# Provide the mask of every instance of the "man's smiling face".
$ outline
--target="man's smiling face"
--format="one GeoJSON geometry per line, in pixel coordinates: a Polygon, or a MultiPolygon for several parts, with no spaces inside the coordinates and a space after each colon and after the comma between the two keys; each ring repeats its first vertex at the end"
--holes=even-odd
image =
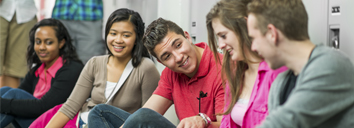
{"type": "Polygon", "coordinates": [[[199,64],[198,63],[198,59],[197,52],[195,47],[192,43],[192,41],[188,33],[186,31],[185,34],[185,38],[183,35],[177,34],[173,32],[168,32],[166,36],[162,40],[159,44],[158,43],[154,49],[154,51],[158,59],[159,59],[161,63],[170,69],[175,72],[186,74],[188,76],[193,76],[197,69],[199,64]]]}

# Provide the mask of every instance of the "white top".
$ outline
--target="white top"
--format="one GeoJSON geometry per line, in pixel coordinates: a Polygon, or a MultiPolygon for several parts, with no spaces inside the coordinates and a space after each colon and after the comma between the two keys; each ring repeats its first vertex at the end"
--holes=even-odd
{"type": "MultiPolygon", "coordinates": [[[[114,88],[117,84],[118,87],[117,83],[107,81],[106,86],[105,93],[105,97],[108,99],[111,94],[112,93],[114,88]]],[[[81,112],[80,115],[81,118],[84,123],[87,123],[88,121],[88,115],[90,111],[86,111],[88,112],[81,112]]],[[[112,95],[114,95],[113,93],[112,95]]]]}
{"type": "MultiPolygon", "coordinates": [[[[130,59],[130,60],[127,64],[118,82],[116,83],[111,82],[107,81],[105,91],[105,96],[107,100],[106,104],[110,104],[112,102],[110,102],[112,98],[118,91],[126,80],[130,74],[134,67],[133,67],[132,63],[132,59],[130,59]]],[[[87,124],[88,122],[88,115],[90,111],[86,111],[88,112],[82,112],[81,111],[80,116],[83,122],[87,124]]]]}
{"type": "Polygon", "coordinates": [[[234,122],[238,125],[242,127],[242,124],[245,113],[247,110],[248,105],[249,101],[250,100],[244,99],[239,99],[234,106],[231,112],[231,117],[234,122]]]}
{"type": "Polygon", "coordinates": [[[107,81],[105,91],[105,96],[107,100],[111,94],[112,93],[114,88],[115,88],[116,84],[118,87],[117,83],[107,81]]]}
{"type": "Polygon", "coordinates": [[[27,22],[33,19],[35,16],[37,12],[37,8],[36,8],[34,0],[2,0],[2,2],[0,4],[0,16],[7,20],[9,22],[11,21],[16,11],[16,15],[17,23],[19,24],[27,22]]]}

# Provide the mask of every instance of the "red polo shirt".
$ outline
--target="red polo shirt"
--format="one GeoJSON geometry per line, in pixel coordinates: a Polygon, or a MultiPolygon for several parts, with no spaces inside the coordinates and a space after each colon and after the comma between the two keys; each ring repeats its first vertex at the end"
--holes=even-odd
{"type": "MultiPolygon", "coordinates": [[[[220,73],[222,68],[220,64],[216,65],[214,57],[212,52],[206,43],[202,42],[195,45],[204,49],[197,73],[191,78],[182,73],[177,73],[173,71],[166,67],[163,71],[160,78],[159,84],[157,88],[153,93],[161,96],[173,101],[178,118],[181,120],[187,117],[196,116],[199,112],[199,100],[196,98],[199,97],[200,91],[207,93],[207,97],[201,98],[201,112],[208,115],[212,121],[216,121],[216,117],[215,115],[223,112],[222,110],[224,106],[224,92],[220,73]]],[[[222,58],[221,54],[218,55],[222,58]]]]}

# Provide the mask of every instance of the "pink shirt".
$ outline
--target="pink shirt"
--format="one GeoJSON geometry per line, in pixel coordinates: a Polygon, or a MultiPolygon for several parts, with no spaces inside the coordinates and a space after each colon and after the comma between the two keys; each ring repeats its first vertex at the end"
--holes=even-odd
{"type": "Polygon", "coordinates": [[[63,62],[62,57],[59,57],[55,62],[49,69],[45,70],[45,66],[44,62],[35,72],[36,77],[40,76],[39,77],[38,83],[37,83],[34,91],[33,96],[39,99],[46,94],[49,90],[51,86],[51,79],[56,77],[55,76],[56,72],[63,66],[63,62]],[[47,75],[45,77],[45,71],[47,75]]]}
{"type": "MultiPolygon", "coordinates": [[[[224,90],[222,85],[222,81],[220,76],[221,64],[216,64],[212,53],[208,46],[204,43],[199,43],[195,45],[204,49],[204,50],[200,64],[197,73],[191,78],[190,78],[184,74],[174,72],[166,67],[163,71],[157,88],[153,94],[157,94],[170,100],[174,103],[177,116],[181,120],[187,117],[196,116],[199,112],[199,102],[196,98],[199,97],[200,91],[207,93],[207,97],[201,98],[201,112],[208,115],[212,121],[216,121],[216,117],[215,114],[221,113],[224,106],[224,90]]],[[[220,55],[221,59],[223,57],[220,55]]]]}
{"type": "MultiPolygon", "coordinates": [[[[265,118],[268,114],[268,94],[272,83],[279,73],[283,72],[284,71],[288,69],[286,67],[282,67],[276,70],[271,70],[265,61],[262,61],[259,65],[257,78],[256,79],[251,95],[248,105],[247,109],[243,118],[242,124],[242,128],[252,128],[261,123],[265,118]]],[[[240,126],[235,123],[232,119],[230,114],[226,115],[223,115],[223,117],[220,128],[240,128],[240,126]]],[[[226,84],[225,93],[225,105],[224,109],[227,110],[228,106],[229,103],[230,105],[231,98],[230,93],[229,86],[230,85],[226,84]]]]}
{"type": "Polygon", "coordinates": [[[234,106],[231,112],[231,117],[234,122],[238,125],[242,127],[243,119],[244,116],[248,108],[248,106],[249,100],[243,99],[239,99],[234,106]]]}

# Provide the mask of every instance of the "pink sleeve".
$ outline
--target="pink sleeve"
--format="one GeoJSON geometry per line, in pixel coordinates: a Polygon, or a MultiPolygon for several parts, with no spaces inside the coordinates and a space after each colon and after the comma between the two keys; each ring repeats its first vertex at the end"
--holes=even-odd
{"type": "MultiPolygon", "coordinates": [[[[224,100],[224,104],[225,102],[223,112],[224,112],[228,109],[228,105],[229,105],[231,100],[230,99],[230,95],[229,91],[230,91],[228,82],[226,82],[224,92],[225,90],[224,100]]],[[[222,116],[221,125],[220,123],[220,128],[228,128],[230,127],[230,123],[231,113],[230,114],[224,115],[222,116]]]]}
{"type": "Polygon", "coordinates": [[[225,112],[227,110],[228,106],[230,103],[231,99],[229,98],[231,98],[230,94],[231,96],[230,92],[229,85],[227,81],[226,82],[225,87],[224,91],[225,90],[224,100],[225,104],[224,107],[224,111],[222,112],[225,112]]]}
{"type": "Polygon", "coordinates": [[[230,121],[231,115],[229,114],[227,115],[223,115],[221,123],[219,128],[230,128],[230,121]]]}

